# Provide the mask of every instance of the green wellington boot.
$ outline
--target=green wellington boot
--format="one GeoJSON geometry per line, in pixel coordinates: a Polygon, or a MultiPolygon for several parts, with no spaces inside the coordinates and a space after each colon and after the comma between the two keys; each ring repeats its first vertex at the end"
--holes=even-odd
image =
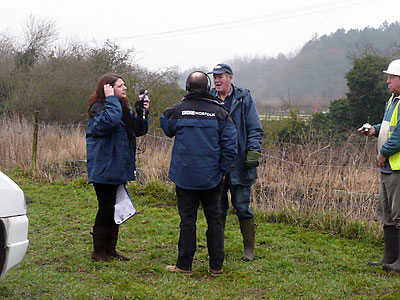
{"type": "Polygon", "coordinates": [[[379,265],[390,264],[394,263],[397,259],[399,255],[399,235],[398,231],[395,226],[385,226],[383,227],[384,233],[384,254],[383,258],[379,261],[373,262],[368,262],[368,265],[373,266],[379,265]]]}
{"type": "Polygon", "coordinates": [[[243,237],[243,241],[244,249],[243,254],[240,258],[245,261],[250,261],[254,260],[255,256],[254,252],[255,246],[255,228],[254,219],[239,219],[240,225],[240,229],[243,237]]]}
{"type": "Polygon", "coordinates": [[[386,263],[383,265],[383,269],[387,271],[395,271],[399,273],[400,273],[400,250],[399,252],[400,246],[400,230],[397,230],[398,248],[397,247],[398,252],[398,256],[396,261],[395,262],[390,264],[386,263]]]}

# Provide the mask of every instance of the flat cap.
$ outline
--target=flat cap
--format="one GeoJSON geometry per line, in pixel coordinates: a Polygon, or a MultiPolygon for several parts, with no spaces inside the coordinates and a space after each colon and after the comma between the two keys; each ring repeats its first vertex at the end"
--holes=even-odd
{"type": "Polygon", "coordinates": [[[233,74],[232,68],[229,65],[225,64],[217,64],[213,69],[213,71],[206,73],[209,74],[220,74],[227,73],[231,75],[233,74]]]}

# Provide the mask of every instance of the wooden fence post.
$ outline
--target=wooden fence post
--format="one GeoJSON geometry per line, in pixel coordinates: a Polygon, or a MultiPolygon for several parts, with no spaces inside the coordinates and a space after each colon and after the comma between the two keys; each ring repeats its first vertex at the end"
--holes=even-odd
{"type": "Polygon", "coordinates": [[[37,110],[35,110],[34,115],[34,128],[33,135],[32,154],[32,165],[36,170],[37,164],[37,151],[38,137],[38,133],[39,111],[37,110]]]}

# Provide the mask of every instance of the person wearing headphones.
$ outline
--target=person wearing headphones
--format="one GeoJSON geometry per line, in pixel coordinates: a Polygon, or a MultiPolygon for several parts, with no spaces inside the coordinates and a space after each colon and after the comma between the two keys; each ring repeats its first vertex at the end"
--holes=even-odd
{"type": "Polygon", "coordinates": [[[255,256],[255,230],[254,215],[250,206],[251,186],[256,182],[258,161],[261,154],[261,146],[263,135],[263,131],[257,108],[253,100],[249,90],[238,87],[232,84],[233,76],[233,72],[230,66],[226,64],[217,64],[209,74],[213,74],[215,88],[211,89],[211,93],[228,111],[236,127],[238,143],[238,154],[236,158],[234,166],[225,178],[222,196],[222,222],[225,225],[229,205],[228,198],[228,191],[230,191],[232,204],[235,209],[240,224],[240,228],[243,238],[244,251],[241,259],[247,261],[254,260],[255,256]]]}
{"type": "Polygon", "coordinates": [[[227,110],[209,93],[210,87],[210,80],[207,74],[201,71],[195,71],[188,76],[186,83],[187,94],[182,101],[166,109],[160,117],[161,128],[168,137],[175,137],[170,164],[169,178],[175,183],[180,220],[180,232],[178,246],[178,256],[176,264],[165,267],[170,272],[191,275],[193,258],[196,250],[196,227],[197,213],[200,202],[203,208],[208,227],[206,234],[209,257],[209,267],[208,272],[213,276],[218,276],[223,272],[224,248],[224,236],[223,225],[220,218],[221,212],[220,200],[222,189],[222,178],[229,170],[234,161],[237,151],[237,145],[236,130],[227,110]]]}

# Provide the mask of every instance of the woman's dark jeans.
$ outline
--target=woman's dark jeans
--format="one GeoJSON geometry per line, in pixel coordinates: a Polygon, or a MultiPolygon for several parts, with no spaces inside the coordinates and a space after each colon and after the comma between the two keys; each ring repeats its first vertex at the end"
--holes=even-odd
{"type": "Polygon", "coordinates": [[[95,227],[110,227],[115,225],[114,217],[114,213],[116,197],[116,192],[118,185],[114,185],[94,183],[94,188],[97,196],[98,202],[98,211],[95,220],[95,227]]]}

